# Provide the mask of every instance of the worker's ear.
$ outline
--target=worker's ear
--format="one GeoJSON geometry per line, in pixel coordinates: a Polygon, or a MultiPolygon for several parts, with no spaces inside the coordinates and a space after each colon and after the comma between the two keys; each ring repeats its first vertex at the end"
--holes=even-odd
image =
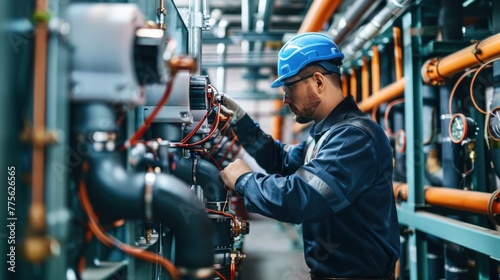
{"type": "Polygon", "coordinates": [[[325,78],[320,72],[316,72],[314,75],[315,81],[318,89],[319,90],[317,91],[321,93],[324,89],[325,85],[325,78]]]}

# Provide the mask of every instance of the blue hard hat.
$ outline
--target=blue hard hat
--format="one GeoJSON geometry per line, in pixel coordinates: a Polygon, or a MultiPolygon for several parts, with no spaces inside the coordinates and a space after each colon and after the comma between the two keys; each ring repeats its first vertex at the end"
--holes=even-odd
{"type": "Polygon", "coordinates": [[[315,32],[307,32],[295,36],[288,41],[279,51],[277,68],[278,78],[270,86],[274,88],[284,85],[282,81],[295,75],[305,66],[313,62],[330,61],[334,59],[339,59],[339,64],[326,63],[320,63],[322,66],[329,65],[326,70],[340,74],[340,65],[344,55],[330,37],[324,34],[315,32]]]}

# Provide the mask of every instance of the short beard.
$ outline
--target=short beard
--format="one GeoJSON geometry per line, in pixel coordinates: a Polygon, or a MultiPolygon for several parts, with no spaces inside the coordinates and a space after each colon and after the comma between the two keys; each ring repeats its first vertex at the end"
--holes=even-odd
{"type": "Polygon", "coordinates": [[[295,115],[295,121],[302,124],[305,124],[310,122],[313,121],[313,116],[316,110],[321,102],[320,98],[315,95],[312,91],[308,83],[306,88],[307,90],[306,102],[307,102],[303,109],[300,111],[302,111],[300,115],[295,115]]]}

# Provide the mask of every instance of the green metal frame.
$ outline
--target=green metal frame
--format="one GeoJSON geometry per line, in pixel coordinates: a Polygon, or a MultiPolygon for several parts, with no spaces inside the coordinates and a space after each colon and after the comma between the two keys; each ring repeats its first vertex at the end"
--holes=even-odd
{"type": "MultiPolygon", "coordinates": [[[[414,280],[427,279],[428,275],[427,258],[427,243],[424,235],[429,234],[470,249],[476,252],[476,267],[478,279],[489,279],[489,257],[500,260],[500,232],[489,229],[486,217],[473,217],[467,222],[452,219],[445,216],[425,211],[424,184],[424,170],[425,166],[423,148],[422,114],[423,100],[421,91],[422,83],[420,69],[423,63],[423,57],[429,51],[422,44],[422,36],[412,36],[411,32],[403,32],[404,47],[405,103],[405,126],[407,141],[407,155],[406,160],[407,168],[408,200],[400,204],[397,209],[400,223],[408,228],[410,235],[408,239],[408,247],[410,274],[410,279],[414,280]]],[[[475,186],[487,186],[484,150],[484,143],[478,143],[475,150],[480,154],[476,160],[476,168],[473,179],[475,186]]],[[[411,30],[422,27],[421,23],[423,11],[421,7],[414,5],[402,16],[403,30],[411,30]]],[[[477,191],[488,191],[483,188],[477,191]]]]}

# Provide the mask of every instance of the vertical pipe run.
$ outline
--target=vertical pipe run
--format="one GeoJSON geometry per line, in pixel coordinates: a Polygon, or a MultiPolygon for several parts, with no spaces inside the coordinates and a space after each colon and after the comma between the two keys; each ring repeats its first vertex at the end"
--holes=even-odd
{"type": "Polygon", "coordinates": [[[361,79],[362,95],[362,99],[360,100],[364,100],[368,99],[369,95],[369,88],[370,84],[369,81],[368,64],[368,60],[366,56],[363,56],[362,60],[363,64],[361,70],[361,79]]]}
{"type": "MultiPolygon", "coordinates": [[[[371,64],[372,82],[372,96],[380,91],[380,56],[378,48],[375,44],[372,47],[372,60],[371,64]]],[[[372,119],[376,122],[378,122],[377,118],[377,114],[378,106],[372,108],[372,119]]]]}
{"type": "Polygon", "coordinates": [[[188,34],[189,38],[188,45],[188,54],[196,59],[196,70],[191,74],[196,75],[201,75],[202,63],[201,57],[202,39],[203,15],[203,9],[202,0],[189,0],[189,30],[188,34]]]}
{"type": "Polygon", "coordinates": [[[402,59],[403,59],[402,55],[401,40],[401,32],[400,28],[396,27],[393,27],[394,47],[395,66],[396,80],[403,78],[403,63],[402,59]]]}
{"type": "Polygon", "coordinates": [[[353,67],[351,67],[350,80],[350,95],[353,96],[355,102],[356,100],[357,102],[357,78],[356,69],[353,67]]]}
{"type": "Polygon", "coordinates": [[[371,74],[372,72],[372,94],[377,94],[380,90],[380,56],[378,48],[375,44],[372,47],[372,53],[373,53],[372,57],[371,70],[372,68],[371,74]]]}
{"type": "Polygon", "coordinates": [[[348,87],[348,78],[347,74],[344,73],[342,76],[341,81],[342,86],[342,90],[344,97],[348,95],[349,94],[348,87]]]}

